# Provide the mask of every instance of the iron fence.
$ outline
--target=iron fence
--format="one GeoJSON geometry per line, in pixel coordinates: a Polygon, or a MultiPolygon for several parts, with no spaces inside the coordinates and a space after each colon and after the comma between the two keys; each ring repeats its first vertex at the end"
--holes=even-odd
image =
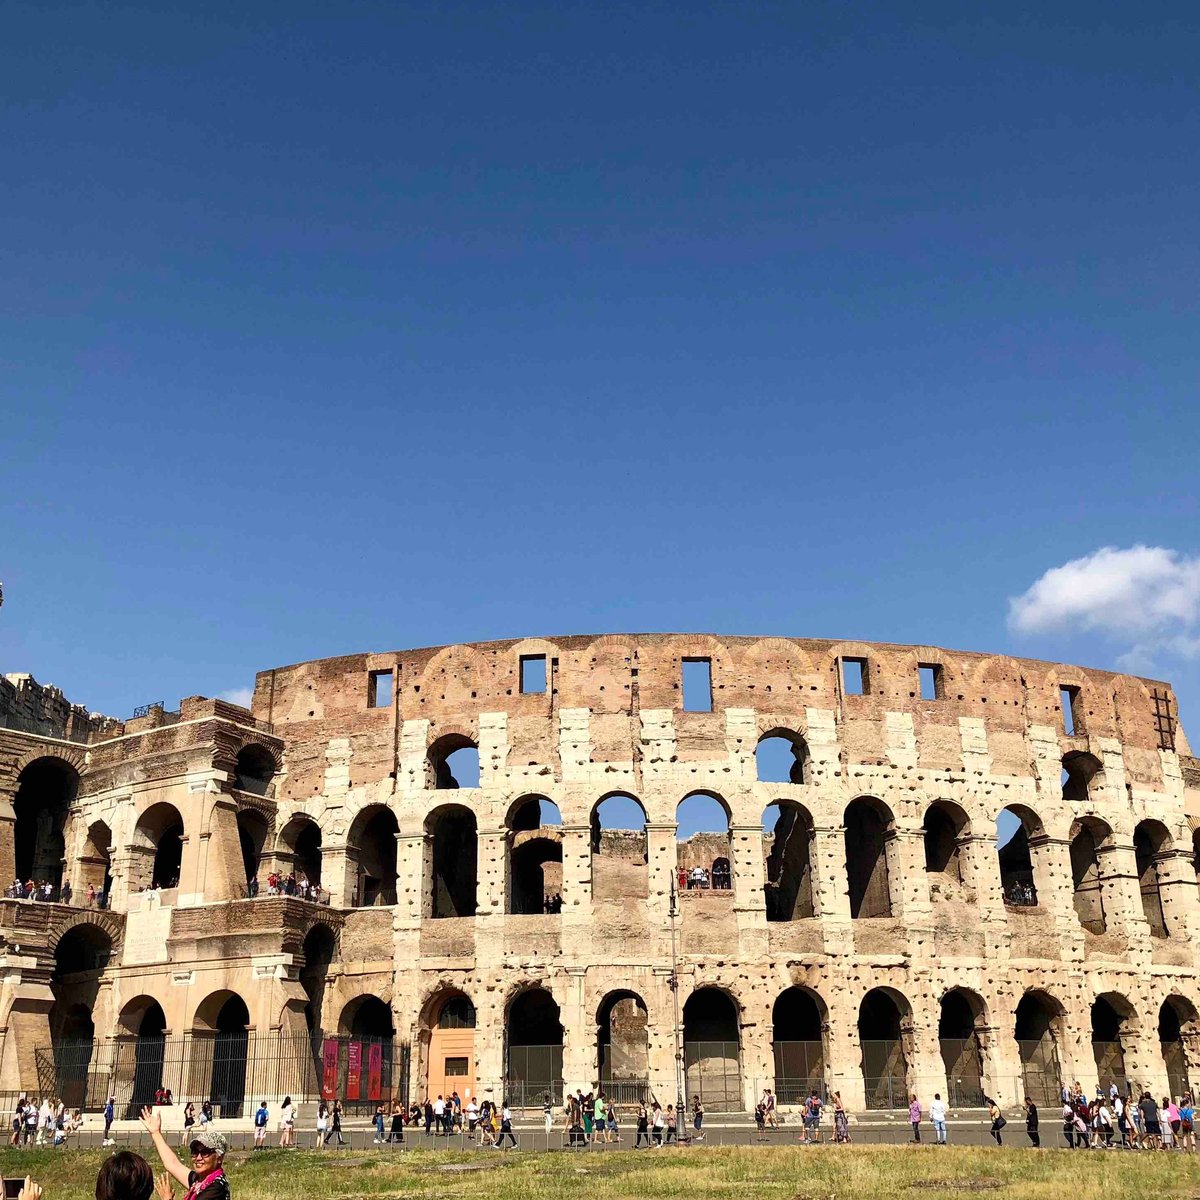
{"type": "Polygon", "coordinates": [[[552,1105],[561,1105],[563,1101],[563,1085],[562,1045],[544,1045],[509,1046],[507,1060],[507,1073],[503,1088],[512,1106],[521,1108],[541,1106],[549,1094],[552,1105]]]}
{"type": "Polygon", "coordinates": [[[779,1104],[792,1105],[802,1104],[816,1090],[824,1101],[826,1097],[824,1045],[821,1041],[778,1041],[774,1041],[775,1074],[774,1093],[779,1104]]]}
{"type": "Polygon", "coordinates": [[[740,1050],[738,1042],[710,1041],[684,1041],[685,1088],[687,1097],[699,1096],[705,1109],[715,1112],[743,1110],[745,1106],[743,1097],[740,1064],[740,1050]]]}

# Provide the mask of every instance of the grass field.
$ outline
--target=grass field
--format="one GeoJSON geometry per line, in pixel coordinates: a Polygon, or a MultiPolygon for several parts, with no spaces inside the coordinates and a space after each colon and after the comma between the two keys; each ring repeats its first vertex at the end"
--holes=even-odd
{"type": "MultiPolygon", "coordinates": [[[[534,1200],[571,1197],[581,1200],[623,1200],[688,1197],[697,1200],[748,1200],[753,1197],[813,1200],[873,1200],[876,1196],[936,1200],[978,1193],[996,1198],[1028,1197],[1032,1200],[1078,1200],[1105,1195],[1124,1200],[1194,1196],[1200,1192],[1200,1155],[947,1147],[830,1147],[814,1148],[716,1148],[610,1153],[527,1153],[410,1151],[403,1154],[264,1151],[230,1155],[228,1166],[234,1200],[313,1200],[472,1197],[481,1200],[534,1200]]],[[[5,1150],[0,1156],[5,1177],[31,1174],[44,1188],[45,1200],[84,1200],[92,1196],[96,1171],[106,1151],[5,1150]]]]}

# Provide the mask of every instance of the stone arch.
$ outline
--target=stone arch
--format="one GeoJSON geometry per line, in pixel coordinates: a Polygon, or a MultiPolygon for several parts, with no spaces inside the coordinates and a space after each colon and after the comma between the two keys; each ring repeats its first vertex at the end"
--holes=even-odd
{"type": "Polygon", "coordinates": [[[596,1017],[596,1037],[599,1086],[613,1103],[622,1104],[645,1101],[648,1085],[649,1065],[648,1009],[643,997],[634,990],[618,989],[606,993],[598,1005],[596,1017]]]}
{"type": "Polygon", "coordinates": [[[353,905],[364,907],[395,904],[397,900],[397,836],[400,828],[395,814],[386,804],[370,804],[361,809],[354,818],[347,836],[347,858],[354,868],[353,905]]]}
{"type": "Polygon", "coordinates": [[[505,1005],[505,1097],[515,1106],[540,1105],[549,1094],[552,1103],[561,1104],[563,1095],[562,1060],[565,1031],[558,1002],[548,988],[536,982],[518,987],[505,1005]]]}
{"type": "Polygon", "coordinates": [[[1070,830],[1070,856],[1075,910],[1081,925],[1090,932],[1103,935],[1107,927],[1104,898],[1105,871],[1101,859],[1101,852],[1111,848],[1113,832],[1109,824],[1091,815],[1075,819],[1070,830]]]}
{"type": "Polygon", "coordinates": [[[813,819],[807,808],[791,800],[776,800],[767,806],[763,814],[764,868],[764,898],[767,921],[790,921],[814,917],[816,913],[814,878],[815,832],[813,819]]]}
{"type": "Polygon", "coordinates": [[[1044,850],[1046,845],[1046,832],[1040,816],[1030,807],[1018,803],[1003,808],[997,819],[997,843],[1003,902],[1009,908],[1034,908],[1038,906],[1039,889],[1047,866],[1044,850]],[[1006,814],[1017,824],[1004,841],[1004,819],[1006,814]]]}
{"type": "Polygon", "coordinates": [[[435,789],[454,790],[464,787],[478,787],[480,766],[479,751],[477,736],[461,731],[441,732],[430,745],[427,752],[427,786],[435,789]]]}
{"type": "Polygon", "coordinates": [[[625,791],[615,790],[607,792],[596,801],[589,815],[591,862],[591,884],[593,901],[617,901],[623,903],[630,899],[645,899],[649,888],[647,817],[646,809],[639,798],[625,791]]]}
{"type": "Polygon", "coordinates": [[[979,994],[965,987],[956,986],[943,993],[939,1003],[938,1040],[947,1082],[947,1100],[952,1107],[970,1106],[977,1107],[984,1103],[985,1041],[988,1024],[987,1006],[979,994]]]}
{"type": "Polygon", "coordinates": [[[318,822],[306,814],[298,813],[290,818],[279,832],[275,841],[275,858],[279,870],[284,873],[293,871],[299,876],[307,878],[310,884],[320,885],[322,874],[322,831],[318,822]]]}
{"type": "Polygon", "coordinates": [[[759,782],[803,785],[810,782],[811,768],[811,758],[805,738],[795,730],[779,726],[773,726],[760,734],[756,746],[756,777],[759,782]]]}
{"type": "Polygon", "coordinates": [[[781,992],[772,1005],[772,1046],[774,1066],[774,1087],[778,1102],[791,1105],[802,1104],[814,1090],[823,1097],[825,1093],[825,1079],[828,1049],[828,1008],[820,994],[813,989],[802,985],[794,985],[781,992]]]}
{"type": "Polygon", "coordinates": [[[173,805],[166,802],[158,802],[151,805],[141,814],[136,822],[132,839],[129,883],[131,893],[153,887],[167,888],[178,885],[182,861],[185,827],[181,812],[173,805]]]}
{"type": "Polygon", "coordinates": [[[1197,1066],[1200,1049],[1200,1017],[1194,1004],[1186,998],[1177,994],[1170,994],[1164,999],[1158,1013],[1158,1036],[1170,1092],[1174,1098],[1192,1092],[1191,1075],[1197,1066]]]}
{"type": "Polygon", "coordinates": [[[156,998],[143,994],[130,999],[122,1008],[117,1020],[118,1037],[124,1042],[133,1044],[132,1056],[127,1052],[118,1057],[114,1084],[128,1086],[130,1099],[124,1113],[127,1119],[136,1116],[142,1107],[153,1103],[156,1092],[164,1086],[164,1073],[167,1027],[164,1010],[156,998]]]}
{"type": "Polygon", "coordinates": [[[67,815],[78,795],[80,772],[68,758],[54,754],[39,754],[32,757],[18,772],[13,805],[15,821],[12,834],[15,870],[19,879],[50,883],[56,897],[61,883],[65,853],[65,836],[67,815]]]}
{"type": "Polygon", "coordinates": [[[1174,844],[1170,834],[1164,825],[1159,821],[1147,819],[1138,823],[1134,830],[1133,839],[1136,867],[1138,874],[1142,911],[1153,937],[1166,938],[1170,932],[1167,921],[1162,892],[1162,882],[1158,866],[1173,854],[1174,844]]]}
{"type": "Polygon", "coordinates": [[[960,805],[950,800],[938,799],[927,806],[923,823],[925,870],[939,888],[955,891],[963,884],[962,862],[966,846],[971,836],[971,824],[968,815],[960,805]]]}
{"type": "Polygon", "coordinates": [[[894,987],[878,986],[865,993],[859,1007],[858,1030],[866,1104],[869,1109],[906,1108],[909,1101],[908,1069],[912,1058],[912,1010],[908,999],[894,987]]]}
{"type": "Polygon", "coordinates": [[[1102,782],[1103,764],[1095,755],[1082,751],[1070,751],[1062,757],[1062,797],[1066,803],[1077,806],[1088,803],[1094,781],[1102,782]]]}
{"type": "Polygon", "coordinates": [[[507,865],[507,911],[511,914],[540,914],[560,911],[562,886],[562,851],[561,814],[555,804],[543,795],[525,795],[510,806],[505,822],[507,865]]]}
{"type": "Polygon", "coordinates": [[[110,826],[104,820],[95,820],[88,826],[82,851],[78,863],[81,894],[77,899],[82,901],[88,897],[88,888],[94,889],[95,897],[103,897],[100,904],[107,904],[112,885],[111,862],[113,837],[110,826]]]}
{"type": "Polygon", "coordinates": [[[94,1011],[101,978],[113,955],[113,940],[104,922],[79,920],[58,931],[53,948],[54,962],[49,983],[54,999],[49,1015],[49,1032],[56,1065],[61,1099],[71,1107],[81,1107],[84,1102],[95,1036],[94,1011]]]}
{"type": "Polygon", "coordinates": [[[1066,1016],[1063,1004],[1043,988],[1029,988],[1023,993],[1015,1011],[1014,1034],[1022,1067],[1023,1092],[1038,1105],[1049,1107],[1059,1103],[1061,1083],[1060,1050],[1066,1032],[1065,1023],[1066,1016]]]}
{"type": "Polygon", "coordinates": [[[264,814],[253,808],[240,808],[236,815],[236,819],[243,870],[246,884],[257,877],[263,852],[267,844],[270,832],[268,819],[264,814]]]}
{"type": "Polygon", "coordinates": [[[477,906],[478,862],[477,823],[475,813],[462,804],[442,804],[430,811],[425,818],[425,850],[428,910],[425,915],[434,918],[475,916],[477,906]]]}
{"type": "Polygon", "coordinates": [[[1119,993],[1110,991],[1097,996],[1091,1007],[1091,1036],[1093,1055],[1096,1065],[1098,1085],[1107,1093],[1111,1084],[1115,1083],[1120,1094],[1127,1095],[1128,1083],[1126,1076],[1124,1034],[1135,1034],[1138,1024],[1136,1010],[1126,997],[1119,993]]]}
{"type": "Polygon", "coordinates": [[[314,922],[305,933],[301,951],[302,961],[298,978],[306,997],[305,1012],[305,1024],[311,1034],[323,1029],[324,1003],[329,969],[338,952],[338,935],[333,926],[325,922],[314,922]]]}
{"type": "Polygon", "coordinates": [[[844,841],[850,911],[852,919],[892,916],[891,879],[893,872],[889,860],[894,854],[895,821],[890,808],[879,799],[869,796],[860,796],[850,802],[844,813],[844,841]]]}
{"type": "Polygon", "coordinates": [[[363,993],[344,1003],[338,1021],[338,1032],[340,1036],[357,1039],[390,1040],[395,1036],[394,1017],[390,1003],[379,996],[369,993],[363,993]]]}
{"type": "Polygon", "coordinates": [[[204,1062],[206,1055],[193,1052],[192,1064],[193,1082],[192,1091],[204,1091],[223,1118],[240,1117],[245,1099],[249,1041],[251,1024],[249,1010],[243,997],[235,991],[223,989],[211,993],[199,1002],[195,1009],[192,1024],[193,1045],[206,1043],[209,1068],[207,1089],[196,1075],[197,1067],[204,1062]]]}
{"type": "Polygon", "coordinates": [[[426,1094],[430,1096],[449,1096],[456,1090],[464,1102],[476,1091],[476,1060],[475,1037],[478,1020],[477,1011],[469,995],[459,987],[442,982],[431,990],[421,1008],[419,1024],[421,1059],[418,1070],[426,1085],[426,1094]]]}
{"type": "Polygon", "coordinates": [[[729,989],[716,984],[700,984],[688,997],[682,1009],[684,1059],[687,1096],[699,1095],[706,1109],[718,1111],[736,1111],[743,1104],[741,1078],[741,1010],[738,1000],[729,989]]]}
{"type": "Polygon", "coordinates": [[[278,752],[264,742],[252,740],[246,742],[238,751],[235,759],[233,788],[250,794],[266,797],[274,795],[273,780],[282,767],[278,752]]]}
{"type": "Polygon", "coordinates": [[[722,795],[710,789],[695,789],[686,794],[676,806],[676,826],[677,884],[684,889],[698,887],[725,892],[732,890],[731,849],[730,829],[732,817],[731,807],[722,795]]]}

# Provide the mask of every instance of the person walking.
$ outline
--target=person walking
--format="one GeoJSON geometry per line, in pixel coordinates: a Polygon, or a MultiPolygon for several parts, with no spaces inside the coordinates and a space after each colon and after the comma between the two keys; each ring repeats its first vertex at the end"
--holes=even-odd
{"type": "Polygon", "coordinates": [[[543,1106],[544,1127],[547,1139],[552,1130],[553,1120],[553,1111],[552,1098],[550,1092],[544,1093],[543,1106]]]}
{"type": "Polygon", "coordinates": [[[911,1096],[909,1107],[909,1121],[913,1131],[913,1142],[918,1144],[921,1140],[920,1133],[920,1125],[922,1114],[922,1108],[918,1099],[914,1092],[911,1096]]]}
{"type": "Polygon", "coordinates": [[[665,1125],[665,1119],[659,1102],[655,1101],[653,1105],[653,1113],[651,1123],[653,1146],[657,1148],[662,1148],[665,1125]]]}
{"type": "Polygon", "coordinates": [[[699,1093],[693,1097],[693,1125],[695,1140],[703,1140],[704,1136],[702,1130],[704,1114],[704,1110],[699,1093]]]}
{"type": "Polygon", "coordinates": [[[329,1128],[325,1134],[324,1144],[328,1145],[331,1139],[336,1136],[338,1147],[346,1144],[342,1136],[342,1108],[339,1100],[335,1098],[331,1111],[329,1128]]]}
{"type": "MultiPolygon", "coordinates": [[[[389,1131],[386,1139],[388,1143],[404,1143],[404,1134],[403,1130],[404,1122],[403,1108],[401,1102],[398,1100],[393,1103],[389,1131]]],[[[472,1119],[472,1131],[474,1123],[472,1119]]]]}
{"type": "Polygon", "coordinates": [[[315,1148],[323,1148],[328,1127],[329,1114],[328,1107],[324,1100],[321,1100],[318,1105],[315,1128],[316,1134],[315,1148]]]}
{"type": "Polygon", "coordinates": [[[839,1144],[848,1144],[851,1140],[848,1123],[848,1116],[839,1092],[835,1091],[833,1095],[833,1100],[835,1135],[835,1142],[839,1144]]]}
{"type": "Polygon", "coordinates": [[[651,1144],[649,1132],[649,1124],[648,1113],[644,1102],[639,1102],[636,1121],[636,1128],[635,1149],[641,1149],[643,1139],[645,1139],[645,1148],[649,1148],[651,1144]]]}
{"type": "Polygon", "coordinates": [[[946,1130],[946,1110],[944,1102],[941,1100],[940,1093],[936,1093],[930,1105],[929,1116],[934,1129],[936,1144],[945,1145],[947,1141],[946,1130]]]}
{"type": "Polygon", "coordinates": [[[504,1149],[504,1138],[508,1138],[513,1149],[517,1148],[517,1141],[512,1126],[512,1116],[509,1102],[506,1098],[501,1111],[500,1134],[497,1143],[497,1149],[504,1149]]]}
{"type": "Polygon", "coordinates": [[[1027,1135],[1033,1148],[1040,1148],[1039,1115],[1037,1107],[1031,1097],[1025,1096],[1025,1118],[1027,1135]]]}
{"type": "Polygon", "coordinates": [[[998,1146],[1002,1146],[1002,1130],[1007,1123],[995,1099],[987,1098],[988,1112],[991,1122],[990,1133],[998,1146]]]}

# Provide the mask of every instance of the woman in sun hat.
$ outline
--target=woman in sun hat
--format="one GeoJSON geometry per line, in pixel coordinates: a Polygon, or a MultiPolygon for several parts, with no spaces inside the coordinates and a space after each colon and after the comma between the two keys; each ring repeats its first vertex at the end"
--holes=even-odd
{"type": "Polygon", "coordinates": [[[223,1168],[223,1161],[228,1149],[228,1140],[210,1126],[198,1129],[192,1136],[189,1146],[191,1165],[190,1169],[183,1164],[162,1135],[160,1114],[151,1107],[142,1108],[141,1120],[152,1140],[166,1173],[187,1187],[182,1200],[230,1200],[230,1187],[223,1168]]]}

